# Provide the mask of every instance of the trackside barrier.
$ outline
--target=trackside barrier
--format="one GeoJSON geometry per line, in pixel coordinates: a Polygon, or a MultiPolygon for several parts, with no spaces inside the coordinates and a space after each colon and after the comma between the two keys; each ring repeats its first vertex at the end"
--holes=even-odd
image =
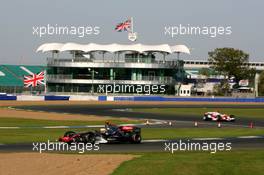
{"type": "MultiPolygon", "coordinates": [[[[264,98],[216,98],[218,97],[212,98],[206,98],[200,97],[202,98],[195,97],[197,98],[187,97],[189,98],[183,97],[173,97],[153,96],[115,96],[117,97],[111,96],[97,96],[99,97],[93,96],[95,97],[91,97],[95,100],[102,101],[169,101],[188,102],[255,102],[264,103],[264,98]]],[[[35,100],[39,101],[46,100],[44,101],[53,100],[68,100],[72,97],[68,96],[67,96],[45,95],[47,96],[37,97],[31,97],[30,100],[35,100]]],[[[27,96],[19,96],[3,94],[0,94],[0,100],[15,100],[24,101],[28,100],[29,97],[25,98],[27,96]]],[[[79,98],[77,99],[73,97],[72,100],[80,100],[79,98]]],[[[85,98],[85,100],[90,100],[90,98],[85,98]]]]}
{"type": "Polygon", "coordinates": [[[53,101],[59,100],[63,100],[68,101],[70,97],[71,96],[60,96],[48,95],[50,96],[45,96],[44,99],[46,101],[52,101],[55,100],[53,101]]]}
{"type": "Polygon", "coordinates": [[[114,101],[134,101],[134,97],[114,97],[114,101]]]}
{"type": "Polygon", "coordinates": [[[182,101],[199,102],[259,102],[263,103],[264,102],[264,98],[201,98],[195,98],[189,97],[191,98],[177,97],[171,97],[153,96],[137,96],[133,97],[114,97],[114,101],[180,101],[178,102],[182,101]]]}
{"type": "Polygon", "coordinates": [[[70,95],[69,101],[98,101],[98,96],[86,95],[70,95]]]}
{"type": "Polygon", "coordinates": [[[158,96],[152,96],[146,97],[142,96],[144,97],[140,96],[141,97],[135,96],[134,99],[134,101],[163,101],[166,99],[164,97],[158,96]]]}
{"type": "Polygon", "coordinates": [[[107,96],[98,96],[98,101],[107,101],[107,96]]]}
{"type": "Polygon", "coordinates": [[[0,100],[17,100],[17,96],[14,96],[10,95],[12,96],[8,95],[0,95],[0,100]]]}
{"type": "Polygon", "coordinates": [[[26,95],[18,95],[17,97],[17,101],[44,101],[44,96],[40,96],[26,95]]]}

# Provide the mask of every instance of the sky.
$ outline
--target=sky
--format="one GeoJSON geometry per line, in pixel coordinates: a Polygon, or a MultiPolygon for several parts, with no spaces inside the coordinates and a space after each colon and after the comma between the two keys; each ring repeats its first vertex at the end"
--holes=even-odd
{"type": "Polygon", "coordinates": [[[49,42],[67,42],[88,43],[92,42],[101,44],[104,43],[114,43],[127,44],[134,43],[127,39],[127,33],[114,31],[116,24],[124,21],[130,17],[134,18],[134,31],[138,33],[138,38],[136,43],[149,44],[168,44],[173,45],[180,44],[184,44],[191,49],[191,55],[182,55],[183,59],[204,60],[208,58],[208,52],[220,47],[231,47],[240,49],[250,54],[250,61],[264,61],[263,43],[264,39],[264,14],[263,10],[264,4],[263,0],[244,1],[234,0],[204,0],[200,1],[194,0],[186,0],[182,1],[174,0],[163,0],[159,1],[147,0],[96,0],[91,1],[87,0],[46,0],[42,1],[30,0],[25,1],[17,0],[2,0],[0,8],[0,64],[45,64],[47,55],[43,53],[36,53],[36,50],[41,44],[49,42]],[[33,34],[33,27],[40,26],[47,26],[47,24],[61,26],[96,26],[100,27],[100,33],[97,35],[87,35],[84,37],[79,37],[75,35],[46,35],[42,37],[33,34]],[[219,35],[213,38],[207,35],[177,35],[172,38],[170,35],[165,35],[165,27],[176,26],[189,26],[200,27],[209,26],[232,26],[232,33],[229,35],[219,35]]]}

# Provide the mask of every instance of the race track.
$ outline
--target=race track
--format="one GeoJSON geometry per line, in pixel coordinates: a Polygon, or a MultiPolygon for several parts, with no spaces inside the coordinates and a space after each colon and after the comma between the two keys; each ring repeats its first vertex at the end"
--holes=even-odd
{"type": "MultiPolygon", "coordinates": [[[[181,105],[177,104],[173,105],[163,104],[162,103],[159,105],[155,104],[149,105],[151,104],[138,105],[132,104],[134,105],[112,105],[108,104],[100,105],[71,105],[66,107],[65,105],[61,105],[39,106],[22,106],[18,108],[21,109],[39,111],[54,112],[61,113],[82,114],[102,116],[121,117],[136,119],[152,119],[170,121],[180,121],[188,123],[189,122],[200,121],[202,117],[201,114],[185,116],[179,115],[162,114],[158,114],[138,112],[132,112],[131,109],[136,108],[208,108],[208,111],[212,110],[216,110],[218,108],[232,108],[235,106],[229,105],[181,105]]],[[[250,122],[254,122],[254,126],[264,127],[264,120],[256,120],[246,119],[244,118],[240,120],[238,116],[236,122],[230,124],[235,125],[248,126],[250,122]]],[[[238,105],[235,107],[244,109],[246,108],[250,109],[255,108],[264,108],[264,105],[238,105]]]]}
{"type": "MultiPolygon", "coordinates": [[[[99,151],[86,151],[88,152],[97,153],[95,152],[110,153],[116,153],[139,152],[164,152],[165,150],[165,143],[178,143],[179,145],[180,139],[176,139],[178,140],[148,140],[144,141],[144,139],[141,144],[118,143],[108,144],[101,144],[99,145],[100,147],[99,151]]],[[[232,150],[241,149],[245,149],[250,148],[254,149],[259,148],[263,148],[264,144],[264,139],[263,135],[258,137],[254,137],[236,138],[222,138],[224,139],[216,138],[207,138],[201,139],[197,138],[197,139],[194,138],[189,140],[183,139],[181,139],[182,142],[187,143],[200,143],[202,144],[204,142],[208,144],[214,143],[218,143],[220,142],[225,144],[227,143],[231,143],[232,149],[232,150]]],[[[29,152],[33,151],[33,143],[26,143],[24,144],[4,144],[0,145],[0,150],[4,152],[29,152]]],[[[34,150],[36,152],[38,152],[38,150],[34,150]]],[[[167,152],[169,152],[168,149],[167,152]]]]}
{"type": "MultiPolygon", "coordinates": [[[[219,108],[231,108],[235,106],[222,105],[186,105],[170,104],[152,105],[148,104],[144,105],[114,105],[110,104],[98,105],[71,105],[66,107],[65,105],[39,106],[25,106],[15,107],[20,109],[27,110],[41,111],[61,113],[82,114],[102,116],[123,117],[135,119],[150,119],[154,120],[163,121],[164,124],[145,126],[141,127],[154,127],[158,128],[173,127],[193,127],[193,123],[202,117],[198,115],[185,117],[187,116],[158,114],[154,114],[138,112],[134,112],[130,109],[137,108],[208,108],[208,110],[212,109],[211,110],[219,108]],[[165,123],[168,121],[172,121],[174,125],[170,126],[165,123]]],[[[145,152],[164,151],[164,146],[165,142],[179,142],[179,140],[143,140],[142,144],[100,144],[100,152],[145,152]]],[[[212,143],[225,142],[223,143],[232,142],[232,149],[245,148],[264,148],[264,136],[254,136],[252,137],[223,138],[202,138],[204,139],[195,138],[189,139],[193,142],[203,142],[212,143]]],[[[13,152],[14,151],[32,151],[33,145],[24,143],[26,144],[0,144],[0,150],[3,151],[13,152]]],[[[239,119],[233,123],[223,123],[223,127],[248,127],[248,123],[253,121],[248,119],[239,119]]],[[[202,122],[201,120],[199,127],[216,127],[216,123],[212,122],[202,122]]],[[[236,106],[243,108],[263,108],[264,105],[244,105],[242,106],[236,106]]],[[[264,127],[264,121],[258,120],[254,120],[255,126],[260,127],[264,127]]]]}

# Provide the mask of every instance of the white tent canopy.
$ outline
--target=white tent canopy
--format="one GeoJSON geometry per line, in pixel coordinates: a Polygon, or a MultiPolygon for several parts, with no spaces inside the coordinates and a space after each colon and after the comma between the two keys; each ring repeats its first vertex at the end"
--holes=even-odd
{"type": "Polygon", "coordinates": [[[172,52],[185,53],[190,54],[190,52],[189,48],[184,45],[174,45],[176,46],[172,46],[170,47],[172,52]]]}
{"type": "Polygon", "coordinates": [[[60,51],[60,50],[63,46],[65,44],[59,43],[49,43],[47,44],[43,44],[40,46],[39,47],[37,50],[38,51],[46,52],[49,51],[60,51]]]}
{"type": "Polygon", "coordinates": [[[179,45],[169,46],[168,44],[154,45],[134,44],[115,44],[117,43],[109,44],[99,44],[91,43],[87,44],[69,43],[45,43],[38,47],[37,52],[42,51],[42,52],[55,51],[63,52],[64,51],[81,51],[85,52],[102,51],[114,53],[116,52],[127,51],[132,51],[141,53],[146,52],[157,52],[176,53],[185,53],[190,54],[190,50],[184,45],[179,45]]]}

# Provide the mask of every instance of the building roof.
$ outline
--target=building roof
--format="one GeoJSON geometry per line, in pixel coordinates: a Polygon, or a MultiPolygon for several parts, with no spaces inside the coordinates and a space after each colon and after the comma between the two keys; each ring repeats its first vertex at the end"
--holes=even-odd
{"type": "Polygon", "coordinates": [[[185,53],[190,54],[190,52],[189,48],[184,45],[177,45],[171,46],[167,44],[154,45],[134,44],[115,44],[117,43],[109,44],[99,44],[91,43],[87,44],[69,43],[45,43],[38,47],[37,52],[42,51],[42,52],[53,51],[63,52],[64,51],[81,51],[86,52],[101,51],[115,53],[113,52],[129,51],[133,51],[141,53],[146,52],[157,52],[176,53],[185,53]]]}

